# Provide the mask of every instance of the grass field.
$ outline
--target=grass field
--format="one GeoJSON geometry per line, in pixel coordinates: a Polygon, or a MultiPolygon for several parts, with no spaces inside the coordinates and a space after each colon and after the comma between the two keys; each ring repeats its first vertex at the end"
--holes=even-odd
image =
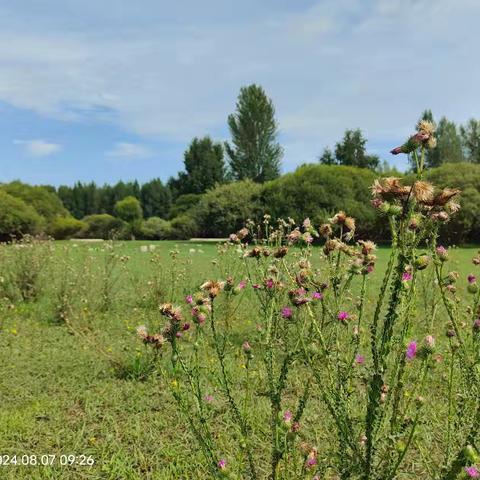
{"type": "MultiPolygon", "coordinates": [[[[217,246],[211,243],[131,242],[116,244],[114,250],[119,256],[113,263],[104,252],[105,245],[70,242],[56,242],[43,259],[47,264],[41,272],[41,290],[36,301],[3,302],[1,309],[0,358],[0,455],[18,456],[18,465],[0,466],[0,478],[9,480],[66,479],[211,479],[203,467],[201,454],[182,417],[178,412],[170,391],[159,372],[143,372],[142,357],[147,353],[135,333],[136,326],[161,324],[157,307],[158,301],[175,297],[177,303],[182,303],[184,296],[195,291],[204,280],[224,277],[226,265],[217,259],[217,246]],[[52,466],[20,465],[22,455],[57,455],[52,466]],[[71,329],[58,319],[59,306],[63,302],[76,313],[71,329]],[[61,455],[77,455],[73,465],[60,465],[61,455]],[[81,455],[94,458],[94,466],[78,465],[81,455]],[[144,245],[156,245],[153,252],[140,251],[144,245]],[[174,268],[170,254],[173,249],[178,251],[174,268]],[[107,291],[108,300],[105,305],[103,291],[107,291]]],[[[258,313],[248,293],[236,311],[229,319],[230,340],[237,350],[245,339],[254,340],[258,313]]],[[[305,434],[319,445],[330,442],[329,421],[314,391],[305,434]]],[[[232,428],[225,412],[224,402],[212,382],[212,417],[220,444],[224,435],[232,428]]],[[[451,267],[464,277],[472,271],[471,259],[476,248],[453,249],[451,267]]],[[[368,287],[369,298],[376,297],[389,250],[379,249],[376,270],[368,287]]],[[[419,478],[423,468],[418,458],[411,458],[401,478],[419,478]]],[[[444,337],[445,319],[441,312],[435,320],[432,333],[439,338],[444,337]]],[[[445,408],[441,390],[431,394],[440,417],[445,408]]],[[[224,452],[233,465],[240,460],[225,439],[224,452]]],[[[205,358],[205,369],[215,371],[214,360],[205,358]]],[[[424,334],[430,319],[417,326],[419,334],[424,334]]],[[[302,385],[302,378],[292,379],[292,390],[302,385]]],[[[240,351],[233,361],[241,367],[243,360],[240,351]]],[[[262,400],[258,399],[258,415],[262,415],[262,400]]],[[[256,433],[261,440],[263,431],[256,433]]]]}

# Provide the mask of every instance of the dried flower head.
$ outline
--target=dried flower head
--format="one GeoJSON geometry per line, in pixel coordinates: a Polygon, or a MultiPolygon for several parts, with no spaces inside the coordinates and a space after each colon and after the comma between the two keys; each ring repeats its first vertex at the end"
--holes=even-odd
{"type": "Polygon", "coordinates": [[[423,181],[416,181],[412,187],[412,193],[414,197],[418,202],[422,203],[431,202],[434,197],[434,189],[433,185],[429,182],[423,181]]]}

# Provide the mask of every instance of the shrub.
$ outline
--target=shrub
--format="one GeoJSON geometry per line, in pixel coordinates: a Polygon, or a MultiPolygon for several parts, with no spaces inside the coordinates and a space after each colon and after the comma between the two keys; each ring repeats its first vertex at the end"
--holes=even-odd
{"type": "Polygon", "coordinates": [[[295,172],[284,175],[280,178],[266,184],[262,193],[262,201],[265,209],[274,219],[291,217],[296,220],[308,217],[316,224],[323,223],[337,211],[342,210],[349,212],[357,218],[358,223],[361,227],[357,233],[362,236],[368,233],[376,233],[375,237],[378,238],[386,235],[386,231],[377,230],[377,221],[373,209],[370,204],[370,188],[375,178],[375,173],[370,170],[344,166],[314,165],[305,165],[298,168],[295,172]]]}
{"type": "Polygon", "coordinates": [[[260,194],[262,190],[262,186],[248,180],[228,184],[219,186],[205,193],[197,206],[192,212],[197,220],[199,227],[200,234],[209,237],[224,237],[233,231],[242,227],[246,219],[251,218],[257,218],[261,209],[260,200],[260,194]]]}
{"type": "Polygon", "coordinates": [[[198,225],[192,217],[188,215],[182,215],[175,218],[170,222],[172,231],[172,238],[179,239],[189,239],[197,234],[198,230],[198,225]]]}
{"type": "Polygon", "coordinates": [[[31,186],[17,181],[3,185],[2,189],[9,194],[24,201],[28,205],[34,208],[37,213],[46,219],[48,225],[52,222],[59,216],[67,216],[68,212],[63,205],[61,201],[56,194],[51,191],[46,187],[38,186],[31,186]]]}
{"type": "Polygon", "coordinates": [[[466,241],[475,242],[480,241],[480,165],[468,163],[447,163],[435,169],[430,170],[427,174],[427,179],[441,187],[445,187],[449,185],[454,185],[459,188],[462,192],[460,199],[461,210],[444,225],[441,231],[442,238],[447,241],[459,244],[466,241]]]}
{"type": "Polygon", "coordinates": [[[83,230],[79,232],[79,236],[85,238],[101,238],[106,239],[113,238],[123,237],[122,233],[125,229],[125,223],[121,220],[108,214],[97,214],[84,217],[83,221],[86,225],[83,230]]]}
{"type": "Polygon", "coordinates": [[[171,238],[173,231],[172,227],[171,222],[165,220],[159,217],[151,217],[143,222],[141,226],[141,236],[147,239],[158,240],[171,238]]]}
{"type": "Polygon", "coordinates": [[[34,208],[28,205],[22,200],[11,195],[0,189],[0,239],[7,240],[12,236],[17,236],[25,234],[35,234],[40,231],[45,222],[43,218],[36,212],[34,208]]]}
{"type": "Polygon", "coordinates": [[[169,216],[170,218],[174,218],[189,211],[201,201],[202,195],[198,194],[185,194],[178,197],[173,204],[170,209],[169,216]]]}
{"type": "Polygon", "coordinates": [[[85,223],[70,216],[68,217],[57,217],[52,223],[49,230],[52,236],[56,239],[64,239],[69,238],[73,236],[80,231],[86,227],[85,223]]]}
{"type": "Polygon", "coordinates": [[[137,220],[142,218],[142,209],[140,203],[138,199],[132,196],[128,196],[123,199],[117,202],[114,208],[115,212],[118,217],[126,222],[131,223],[135,222],[137,220]]]}

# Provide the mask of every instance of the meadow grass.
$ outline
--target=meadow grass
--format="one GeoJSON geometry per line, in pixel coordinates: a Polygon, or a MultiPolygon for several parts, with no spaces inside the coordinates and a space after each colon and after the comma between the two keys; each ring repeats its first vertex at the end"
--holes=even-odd
{"type": "MultiPolygon", "coordinates": [[[[64,479],[211,479],[195,440],[177,409],[168,386],[158,371],[151,372],[145,359],[150,353],[138,340],[135,330],[139,324],[159,325],[158,301],[175,297],[177,302],[196,290],[205,279],[224,277],[223,267],[217,256],[217,246],[210,243],[173,242],[122,242],[113,247],[120,259],[110,266],[104,252],[104,245],[71,242],[56,242],[49,254],[48,265],[42,273],[41,291],[36,301],[4,303],[1,312],[0,355],[0,455],[90,455],[96,460],[93,466],[68,465],[34,466],[0,466],[0,478],[9,480],[64,479]],[[73,285],[65,288],[66,304],[82,317],[81,323],[72,323],[73,330],[58,319],[58,295],[63,283],[73,285]],[[141,246],[156,245],[153,252],[141,252],[141,246]],[[103,283],[97,279],[107,270],[108,276],[103,283]],[[176,251],[174,268],[170,251],[176,251]],[[151,295],[156,289],[158,298],[151,295]]],[[[238,353],[227,361],[238,363],[240,373],[244,362],[240,346],[245,339],[254,340],[258,315],[250,289],[236,312],[228,319],[230,340],[238,345],[238,353]]],[[[226,412],[225,402],[211,383],[213,429],[231,464],[242,461],[227,440],[227,434],[233,427],[226,412]]],[[[308,412],[308,422],[304,430],[316,445],[332,441],[331,421],[314,391],[308,412]]],[[[376,269],[368,286],[366,310],[372,310],[389,254],[389,248],[379,248],[376,269]]],[[[463,278],[472,271],[471,259],[476,248],[452,248],[450,269],[456,269],[463,278]]],[[[428,317],[412,328],[420,335],[428,332],[440,339],[445,337],[446,316],[441,312],[432,326],[428,317]]],[[[429,407],[437,420],[445,414],[445,390],[431,391],[429,407]]],[[[425,460],[413,456],[397,478],[420,478],[425,460]]],[[[268,404],[259,396],[257,415],[268,416],[268,404]]],[[[203,358],[205,372],[214,374],[214,358],[203,358]]],[[[292,397],[302,385],[302,377],[291,380],[292,397]]],[[[240,378],[236,385],[241,394],[246,385],[240,378]]],[[[260,475],[268,476],[266,466],[259,464],[260,475]]],[[[435,462],[435,451],[421,453],[430,457],[435,462]]],[[[320,253],[315,250],[311,261],[315,264],[320,253]]],[[[258,431],[256,435],[260,439],[265,432],[258,431]]]]}

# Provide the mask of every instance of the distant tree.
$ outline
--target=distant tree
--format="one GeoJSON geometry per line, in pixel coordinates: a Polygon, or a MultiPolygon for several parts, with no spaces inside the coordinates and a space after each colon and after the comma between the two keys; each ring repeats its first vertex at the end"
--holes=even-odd
{"type": "Polygon", "coordinates": [[[460,126],[460,131],[466,155],[467,160],[473,163],[480,163],[480,120],[470,119],[465,126],[460,126]]]}
{"type": "Polygon", "coordinates": [[[21,199],[9,194],[0,187],[0,240],[3,241],[9,240],[11,236],[18,236],[26,234],[34,234],[39,232],[43,225],[45,220],[38,214],[36,210],[21,199]]]}
{"type": "Polygon", "coordinates": [[[163,184],[161,180],[157,178],[150,181],[142,185],[140,193],[140,196],[143,209],[144,218],[157,217],[166,218],[168,214],[171,204],[171,194],[169,188],[163,184]]]}
{"type": "Polygon", "coordinates": [[[3,190],[9,194],[24,201],[28,205],[32,206],[39,215],[45,219],[48,227],[57,216],[68,216],[68,212],[57,195],[51,191],[41,186],[33,186],[17,181],[15,181],[2,186],[3,190]]]}
{"type": "Polygon", "coordinates": [[[184,154],[184,163],[186,175],[185,184],[187,191],[183,191],[182,194],[192,193],[197,194],[202,193],[213,187],[218,183],[223,183],[225,179],[225,167],[223,157],[223,148],[221,144],[213,142],[211,138],[207,136],[203,138],[194,138],[189,147],[184,154]]]}
{"type": "Polygon", "coordinates": [[[319,159],[318,159],[321,164],[329,165],[333,165],[337,164],[337,160],[336,160],[335,156],[330,148],[326,147],[323,152],[319,159]]]}
{"type": "Polygon", "coordinates": [[[275,111],[273,103],[267,96],[262,87],[254,84],[241,88],[236,105],[236,112],[228,116],[228,124],[232,138],[232,145],[226,142],[225,147],[229,160],[230,172],[235,180],[251,179],[261,183],[276,178],[280,175],[281,159],[283,155],[283,150],[277,141],[278,127],[275,117],[275,111]]]}
{"type": "Polygon", "coordinates": [[[336,161],[339,165],[352,166],[374,170],[379,166],[379,158],[374,155],[367,155],[365,146],[367,141],[364,137],[360,129],[354,130],[346,130],[343,138],[341,142],[336,143],[335,150],[335,155],[336,161]]]}
{"type": "Polygon", "coordinates": [[[444,163],[456,163],[465,161],[462,149],[462,142],[456,126],[454,122],[450,121],[445,117],[442,117],[439,122],[436,129],[437,147],[427,152],[426,165],[431,168],[439,166],[444,163]]]}
{"type": "Polygon", "coordinates": [[[208,191],[201,197],[200,201],[193,209],[192,215],[196,220],[198,224],[200,234],[208,237],[225,237],[241,228],[244,224],[245,220],[249,218],[255,219],[260,217],[261,208],[260,203],[260,196],[263,186],[250,180],[246,180],[222,185],[208,191]]]}
{"type": "Polygon", "coordinates": [[[119,201],[115,204],[115,212],[118,217],[124,221],[131,224],[136,221],[142,219],[142,210],[139,200],[132,196],[128,196],[123,199],[119,201]]]}

